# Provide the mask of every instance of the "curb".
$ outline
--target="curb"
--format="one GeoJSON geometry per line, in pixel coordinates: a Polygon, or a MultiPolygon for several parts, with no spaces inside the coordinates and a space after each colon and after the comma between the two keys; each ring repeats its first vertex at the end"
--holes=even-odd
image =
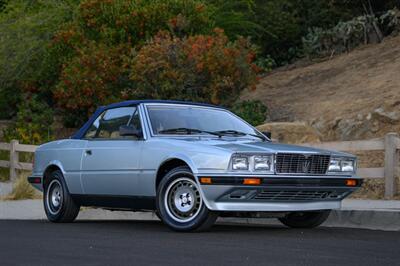
{"type": "MultiPolygon", "coordinates": [[[[323,225],[325,227],[338,227],[392,231],[400,231],[400,211],[397,209],[355,210],[344,209],[342,210],[333,210],[328,219],[323,225]]],[[[46,219],[41,200],[22,200],[20,201],[0,201],[0,220],[42,220],[46,219]]],[[[77,219],[82,220],[158,220],[157,216],[152,212],[146,212],[112,211],[101,209],[83,208],[79,214],[77,219]]],[[[247,225],[257,225],[272,226],[281,225],[277,219],[265,218],[219,218],[217,223],[223,223],[247,225]]]]}

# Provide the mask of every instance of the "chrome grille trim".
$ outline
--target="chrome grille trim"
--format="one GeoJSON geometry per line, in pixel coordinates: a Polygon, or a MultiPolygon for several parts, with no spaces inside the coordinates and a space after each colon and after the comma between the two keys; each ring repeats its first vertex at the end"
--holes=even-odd
{"type": "Polygon", "coordinates": [[[330,160],[330,155],[316,154],[311,154],[289,153],[278,153],[276,156],[276,164],[275,166],[277,174],[308,174],[317,175],[326,174],[329,166],[330,160]]]}

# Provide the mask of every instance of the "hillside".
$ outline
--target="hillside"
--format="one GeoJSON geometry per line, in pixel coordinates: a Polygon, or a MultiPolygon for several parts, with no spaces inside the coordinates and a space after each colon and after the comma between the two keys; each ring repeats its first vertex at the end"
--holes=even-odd
{"type": "Polygon", "coordinates": [[[336,56],[329,60],[302,67],[294,66],[278,69],[262,79],[254,92],[244,91],[240,99],[258,99],[262,101],[270,108],[270,121],[304,121],[312,126],[321,133],[323,140],[338,140],[362,139],[383,136],[386,132],[393,131],[400,132],[400,36],[398,37],[388,38],[381,44],[363,46],[349,53],[336,56]]]}

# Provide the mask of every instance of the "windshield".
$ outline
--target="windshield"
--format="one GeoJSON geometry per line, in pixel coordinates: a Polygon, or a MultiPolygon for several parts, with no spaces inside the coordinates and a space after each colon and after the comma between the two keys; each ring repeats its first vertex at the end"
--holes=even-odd
{"type": "MultiPolygon", "coordinates": [[[[198,134],[208,134],[212,132],[219,132],[228,131],[228,133],[234,131],[250,135],[261,136],[255,129],[237,117],[225,110],[192,106],[147,106],[147,108],[153,132],[155,135],[164,134],[185,135],[193,133],[198,134]]],[[[238,136],[240,134],[230,134],[238,136]]]]}

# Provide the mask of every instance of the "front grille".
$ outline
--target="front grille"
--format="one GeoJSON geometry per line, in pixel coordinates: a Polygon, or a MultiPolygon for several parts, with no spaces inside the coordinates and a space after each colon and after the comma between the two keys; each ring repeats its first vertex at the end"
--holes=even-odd
{"type": "Polygon", "coordinates": [[[306,154],[286,153],[278,153],[276,159],[276,173],[295,174],[325,174],[328,168],[330,160],[330,155],[311,154],[307,155],[306,154]]]}
{"type": "Polygon", "coordinates": [[[316,201],[332,199],[332,200],[336,199],[340,199],[344,197],[346,192],[333,191],[316,191],[318,190],[312,191],[305,191],[297,190],[293,191],[289,190],[269,191],[263,190],[257,194],[254,198],[256,200],[279,201],[316,201]]]}

